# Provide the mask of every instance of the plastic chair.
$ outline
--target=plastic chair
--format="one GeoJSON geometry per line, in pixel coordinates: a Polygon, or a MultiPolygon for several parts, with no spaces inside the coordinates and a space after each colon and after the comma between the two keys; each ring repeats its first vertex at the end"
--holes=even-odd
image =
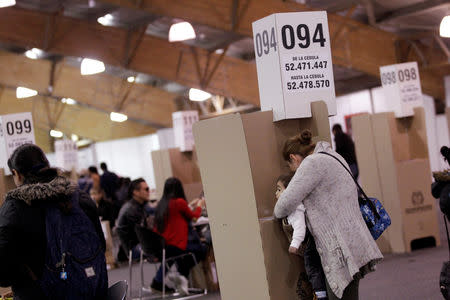
{"type": "Polygon", "coordinates": [[[128,287],[127,281],[126,280],[122,280],[117,282],[110,287],[108,289],[107,300],[125,300],[126,298],[127,291],[128,287]]]}
{"type": "MultiPolygon", "coordinates": [[[[168,262],[187,256],[191,256],[193,259],[195,264],[198,264],[194,254],[190,252],[174,257],[166,258],[165,239],[160,235],[154,232],[143,226],[136,226],[135,228],[136,234],[141,245],[140,266],[141,279],[140,298],[142,298],[142,294],[144,282],[143,268],[143,264],[144,260],[150,263],[155,264],[160,263],[162,267],[163,279],[162,285],[163,289],[162,294],[162,298],[166,298],[166,293],[165,289],[166,283],[165,277],[166,273],[166,270],[170,269],[168,262]]],[[[203,295],[207,293],[206,289],[205,291],[201,290],[203,295]]]]}

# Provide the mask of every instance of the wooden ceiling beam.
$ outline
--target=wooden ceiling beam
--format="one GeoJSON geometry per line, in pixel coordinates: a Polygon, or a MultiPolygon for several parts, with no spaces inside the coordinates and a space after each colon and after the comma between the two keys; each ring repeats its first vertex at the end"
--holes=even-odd
{"type": "MultiPolygon", "coordinates": [[[[122,106],[120,112],[127,114],[130,118],[141,120],[155,127],[170,127],[172,123],[172,113],[176,110],[174,99],[179,95],[167,92],[161,89],[138,83],[129,83],[124,79],[103,73],[89,76],[80,76],[80,70],[61,61],[56,67],[52,96],[60,98],[72,98],[81,103],[107,112],[116,111],[125,96],[127,100],[126,105],[122,106]]],[[[52,62],[47,60],[32,60],[22,55],[0,51],[0,84],[8,86],[23,86],[37,90],[41,94],[47,94],[51,75],[52,62]]]]}
{"type": "MultiPolygon", "coordinates": [[[[174,44],[164,40],[146,35],[136,50],[134,58],[130,61],[129,69],[150,74],[188,86],[200,88],[212,93],[235,98],[247,103],[259,105],[259,98],[255,63],[225,56],[207,86],[202,86],[196,74],[195,60],[189,46],[179,43],[174,44]]],[[[395,35],[380,30],[337,15],[329,14],[330,33],[332,37],[339,24],[346,24],[339,38],[343,40],[334,47],[332,42],[333,64],[355,69],[374,76],[379,76],[379,66],[396,63],[395,35]]],[[[127,31],[120,28],[106,27],[96,23],[84,21],[57,15],[58,26],[48,51],[60,54],[101,59],[108,64],[120,66],[123,62],[127,31]]],[[[5,8],[0,11],[0,41],[28,47],[41,47],[46,14],[35,11],[30,11],[13,8],[5,8]]],[[[207,0],[190,1],[180,0],[167,5],[165,1],[149,0],[142,3],[151,3],[162,15],[165,6],[172,13],[189,20],[194,19],[204,24],[219,28],[230,26],[231,1],[207,0]],[[212,18],[211,15],[222,14],[222,18],[212,18]]],[[[251,35],[251,22],[274,12],[295,11],[305,7],[296,3],[271,0],[249,1],[248,8],[243,11],[236,29],[239,34],[251,35]]],[[[421,76],[423,92],[435,97],[442,98],[444,94],[443,82],[436,88],[436,77],[421,76]]],[[[208,60],[208,51],[197,48],[198,62],[203,70],[208,60]]],[[[214,59],[220,59],[219,55],[213,53],[214,59]]],[[[247,1],[241,1],[239,5],[245,5],[247,1]]]]}
{"type": "MultiPolygon", "coordinates": [[[[61,116],[56,125],[52,125],[47,117],[47,110],[53,111],[58,104],[58,101],[48,97],[48,110],[45,101],[45,97],[39,96],[23,99],[17,99],[15,95],[15,90],[10,88],[5,88],[0,99],[0,115],[24,112],[32,112],[34,127],[38,129],[42,132],[46,132],[47,137],[50,129],[58,129],[67,135],[76,134],[81,137],[91,139],[94,141],[100,141],[139,136],[154,133],[156,129],[130,120],[120,123],[110,121],[108,113],[94,109],[80,106],[66,105],[65,109],[62,111],[61,116]]],[[[38,145],[48,149],[49,145],[43,145],[38,143],[38,145]]]]}
{"type": "MultiPolygon", "coordinates": [[[[229,12],[233,9],[234,0],[181,0],[173,1],[168,6],[166,0],[141,0],[138,5],[135,1],[123,0],[101,0],[99,1],[113,5],[135,9],[144,10],[154,15],[167,16],[205,25],[226,31],[232,31],[238,34],[252,37],[252,22],[274,13],[301,11],[310,11],[314,9],[293,1],[269,0],[253,0],[239,1],[239,6],[237,10],[243,13],[239,15],[240,21],[235,27],[232,17],[229,12]]],[[[400,37],[396,35],[340,15],[329,13],[328,18],[330,37],[344,28],[345,34],[343,42],[331,41],[333,64],[343,67],[347,67],[379,78],[379,67],[397,63],[395,41],[400,37]]],[[[445,94],[443,83],[443,79],[439,79],[440,86],[436,86],[436,76],[428,77],[428,72],[424,72],[425,76],[421,76],[423,91],[436,98],[443,98],[445,94]]],[[[433,54],[443,62],[448,60],[435,49],[433,54]]],[[[442,1],[427,0],[427,2],[437,3],[442,1]]]]}

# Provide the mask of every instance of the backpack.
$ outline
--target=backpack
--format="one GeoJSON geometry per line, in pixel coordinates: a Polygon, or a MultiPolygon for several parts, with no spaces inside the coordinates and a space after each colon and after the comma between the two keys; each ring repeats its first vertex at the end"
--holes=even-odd
{"type": "Polygon", "coordinates": [[[41,288],[48,299],[64,299],[68,300],[77,299],[101,299],[105,298],[107,292],[108,284],[105,255],[100,240],[93,224],[81,208],[79,204],[79,191],[76,191],[71,198],[71,211],[65,215],[57,205],[50,205],[46,208],[45,217],[47,245],[46,250],[45,264],[43,274],[39,282],[41,288]]]}

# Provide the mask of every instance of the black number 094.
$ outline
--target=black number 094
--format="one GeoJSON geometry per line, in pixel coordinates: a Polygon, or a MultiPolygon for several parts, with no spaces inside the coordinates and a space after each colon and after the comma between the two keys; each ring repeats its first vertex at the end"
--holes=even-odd
{"type": "Polygon", "coordinates": [[[6,123],[6,130],[7,134],[11,136],[15,134],[30,133],[32,129],[30,119],[26,119],[22,121],[18,120],[13,122],[10,121],[6,123]]]}

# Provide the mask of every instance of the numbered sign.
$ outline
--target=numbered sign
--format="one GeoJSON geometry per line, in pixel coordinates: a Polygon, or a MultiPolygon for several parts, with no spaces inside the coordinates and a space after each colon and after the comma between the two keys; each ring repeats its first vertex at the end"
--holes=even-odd
{"type": "Polygon", "coordinates": [[[58,140],[54,142],[55,152],[56,167],[63,169],[70,172],[73,168],[77,169],[78,163],[78,153],[76,143],[71,140],[58,140]]]}
{"type": "Polygon", "coordinates": [[[253,34],[259,86],[261,111],[273,110],[274,121],[296,118],[311,117],[310,102],[324,100],[327,104],[329,115],[336,115],[336,108],[334,82],[328,25],[326,12],[303,12],[274,14],[259,20],[253,23],[253,34]]]}
{"type": "Polygon", "coordinates": [[[173,125],[175,144],[176,147],[179,147],[181,152],[192,151],[194,147],[194,139],[192,129],[192,125],[199,120],[198,111],[179,111],[172,114],[173,121],[173,125]]]}
{"type": "Polygon", "coordinates": [[[6,156],[8,159],[16,148],[24,144],[29,143],[35,144],[35,139],[33,125],[32,115],[29,111],[25,113],[2,115],[1,118],[1,134],[6,147],[6,156]]]}
{"type": "Polygon", "coordinates": [[[383,88],[386,99],[388,99],[391,105],[396,117],[405,117],[414,115],[413,107],[423,106],[423,99],[417,62],[410,62],[380,67],[380,75],[383,88]]]}

